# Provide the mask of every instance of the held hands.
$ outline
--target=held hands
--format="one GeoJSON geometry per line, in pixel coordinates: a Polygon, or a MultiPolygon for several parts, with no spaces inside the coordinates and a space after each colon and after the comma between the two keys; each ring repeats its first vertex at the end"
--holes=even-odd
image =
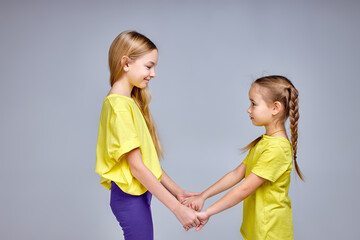
{"type": "Polygon", "coordinates": [[[197,196],[201,194],[200,193],[196,193],[184,190],[183,191],[179,193],[176,197],[181,204],[185,199],[186,199],[193,196],[197,196]]]}
{"type": "Polygon", "coordinates": [[[202,196],[198,194],[198,195],[185,198],[184,200],[180,201],[182,204],[191,208],[196,211],[201,211],[203,207],[205,200],[202,196]]]}
{"type": "MultiPolygon", "coordinates": [[[[181,204],[183,204],[188,213],[194,213],[196,217],[196,220],[194,220],[192,215],[187,215],[190,216],[189,220],[191,221],[184,224],[183,223],[178,216],[179,221],[183,224],[184,229],[187,231],[193,227],[196,227],[196,231],[198,231],[202,229],[204,225],[208,222],[210,216],[208,215],[206,211],[202,212],[200,212],[203,207],[205,200],[205,198],[201,195],[202,194],[185,191],[183,191],[182,194],[177,196],[177,198],[181,204]],[[193,212],[195,211],[193,210],[197,211],[199,212],[193,212]]],[[[183,212],[185,216],[187,213],[183,212]]]]}
{"type": "Polygon", "coordinates": [[[202,229],[203,227],[208,221],[210,217],[207,213],[206,210],[202,212],[196,212],[196,214],[200,222],[201,223],[197,226],[196,231],[198,231],[202,229]]]}
{"type": "Polygon", "coordinates": [[[200,212],[196,212],[191,209],[184,206],[181,206],[184,208],[179,212],[183,211],[181,215],[176,215],[178,219],[183,225],[184,229],[187,231],[193,227],[196,227],[196,231],[198,231],[202,229],[206,224],[208,221],[210,217],[210,216],[206,211],[200,212]],[[195,220],[193,215],[193,214],[195,214],[195,220]],[[186,209],[187,211],[187,212],[185,211],[186,209]]]}
{"type": "Polygon", "coordinates": [[[179,206],[175,211],[174,213],[177,218],[183,226],[186,231],[194,227],[198,227],[200,224],[200,222],[197,216],[195,211],[183,205],[179,204],[179,206]]]}
{"type": "Polygon", "coordinates": [[[210,216],[205,212],[200,212],[203,207],[205,200],[205,198],[198,193],[187,191],[183,191],[176,196],[178,200],[182,204],[178,209],[175,214],[178,219],[181,223],[186,231],[196,226],[196,232],[202,229],[204,225],[208,222],[210,216]]]}

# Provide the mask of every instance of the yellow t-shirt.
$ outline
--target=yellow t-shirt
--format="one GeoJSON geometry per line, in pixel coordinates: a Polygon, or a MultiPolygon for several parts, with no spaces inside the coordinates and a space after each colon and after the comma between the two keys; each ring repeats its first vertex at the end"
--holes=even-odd
{"type": "Polygon", "coordinates": [[[243,163],[246,164],[246,168],[245,179],[251,172],[267,180],[263,184],[244,200],[243,207],[243,222],[240,230],[245,240],[293,240],[293,227],[291,201],[288,195],[290,180],[290,175],[293,165],[292,148],[290,142],[286,139],[282,137],[271,137],[263,134],[262,139],[252,148],[243,163]]]}
{"type": "Polygon", "coordinates": [[[96,163],[95,172],[101,176],[100,183],[110,190],[111,188],[111,181],[113,181],[126,193],[134,195],[140,195],[148,191],[137,179],[132,176],[126,157],[126,153],[136,148],[140,148],[142,159],[145,165],[155,176],[159,181],[161,180],[162,172],[157,153],[149,131],[144,118],[140,110],[133,99],[128,97],[116,94],[111,94],[104,99],[100,119],[97,146],[96,155],[96,163]]]}

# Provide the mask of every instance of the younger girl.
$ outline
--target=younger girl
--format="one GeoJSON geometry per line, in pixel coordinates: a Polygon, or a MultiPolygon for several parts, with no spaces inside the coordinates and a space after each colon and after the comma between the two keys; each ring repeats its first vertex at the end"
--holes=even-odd
{"type": "Polygon", "coordinates": [[[232,187],[245,177],[244,181],[230,191],[226,195],[203,212],[197,214],[201,224],[196,230],[200,230],[207,222],[209,217],[234,206],[243,200],[243,222],[240,230],[245,240],[259,240],[264,239],[289,240],[293,239],[293,228],[291,202],[288,193],[291,172],[294,160],[296,170],[301,179],[303,178],[296,160],[297,149],[298,123],[299,116],[298,109],[298,92],[292,83],[286,78],[282,76],[267,76],[256,80],[252,85],[249,92],[249,96],[251,104],[247,111],[253,124],[265,127],[265,133],[245,147],[244,151],[250,150],[244,161],[236,168],[230,172],[198,196],[188,198],[182,202],[196,210],[200,211],[206,199],[232,187]],[[291,143],[288,141],[284,123],[290,115],[291,143]]]}
{"type": "Polygon", "coordinates": [[[153,240],[153,229],[150,203],[152,194],[171,210],[186,229],[200,225],[194,211],[178,202],[194,194],[183,190],[175,184],[160,166],[158,158],[162,153],[155,127],[148,107],[150,99],[148,88],[149,81],[155,77],[155,69],[158,59],[158,51],[155,45],[145,36],[134,31],[125,31],[116,37],[109,50],[110,83],[111,87],[109,94],[104,100],[100,118],[97,148],[96,172],[101,176],[101,184],[111,191],[110,205],[115,216],[123,229],[125,240],[153,240]]]}

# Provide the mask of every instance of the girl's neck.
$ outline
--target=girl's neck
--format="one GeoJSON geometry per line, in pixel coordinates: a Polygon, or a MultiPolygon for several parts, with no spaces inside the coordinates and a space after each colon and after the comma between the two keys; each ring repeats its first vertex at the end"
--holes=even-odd
{"type": "Polygon", "coordinates": [[[131,93],[133,88],[133,86],[129,84],[129,82],[124,79],[123,80],[119,80],[114,83],[109,92],[108,95],[113,94],[117,94],[122,95],[127,97],[131,97],[131,93]]]}
{"type": "Polygon", "coordinates": [[[281,136],[287,138],[286,130],[284,124],[271,124],[273,125],[269,125],[265,126],[266,133],[264,133],[268,136],[281,136]]]}

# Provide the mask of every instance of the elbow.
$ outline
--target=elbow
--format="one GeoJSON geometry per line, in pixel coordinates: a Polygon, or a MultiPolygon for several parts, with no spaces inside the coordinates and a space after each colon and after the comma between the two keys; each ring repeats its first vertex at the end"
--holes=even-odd
{"type": "Polygon", "coordinates": [[[128,153],[127,158],[128,163],[130,171],[133,177],[134,177],[139,180],[139,178],[144,172],[146,168],[142,160],[141,154],[139,148],[135,149],[128,153]]]}
{"type": "Polygon", "coordinates": [[[230,174],[231,177],[235,184],[240,182],[242,179],[242,178],[238,171],[236,170],[238,169],[235,169],[231,171],[230,174]]]}
{"type": "Polygon", "coordinates": [[[248,197],[253,191],[254,190],[250,188],[252,187],[247,186],[244,184],[240,184],[237,190],[238,190],[239,198],[240,199],[242,200],[248,197]]]}
{"type": "Polygon", "coordinates": [[[129,168],[132,175],[137,179],[139,179],[139,177],[143,171],[144,166],[145,167],[143,163],[141,162],[143,161],[136,162],[138,161],[130,161],[128,162],[129,164],[129,168]]]}
{"type": "Polygon", "coordinates": [[[129,164],[130,171],[133,176],[137,179],[138,179],[138,176],[141,175],[141,170],[142,170],[141,166],[140,166],[136,164],[129,164]]]}

